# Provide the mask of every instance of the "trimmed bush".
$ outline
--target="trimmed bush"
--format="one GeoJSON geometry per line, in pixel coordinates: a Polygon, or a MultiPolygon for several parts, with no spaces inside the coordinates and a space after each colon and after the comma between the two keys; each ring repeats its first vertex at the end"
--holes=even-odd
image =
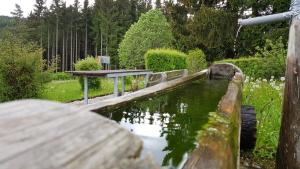
{"type": "Polygon", "coordinates": [[[173,70],[186,69],[187,66],[186,61],[187,55],[179,51],[171,49],[151,49],[153,50],[149,50],[145,55],[145,61],[146,69],[153,70],[151,71],[157,72],[168,71],[173,70]]]}
{"type": "Polygon", "coordinates": [[[51,74],[51,80],[58,80],[56,81],[61,80],[70,80],[75,79],[75,77],[68,73],[62,72],[59,72],[51,74]]]}
{"type": "Polygon", "coordinates": [[[199,49],[194,49],[196,50],[191,50],[188,52],[187,59],[187,69],[188,69],[190,73],[195,73],[200,71],[206,68],[207,68],[206,56],[205,55],[203,51],[199,49]]]}
{"type": "Polygon", "coordinates": [[[243,72],[246,75],[256,79],[260,78],[264,78],[269,79],[273,76],[277,78],[283,77],[285,72],[285,68],[284,64],[280,63],[280,60],[276,60],[278,59],[274,57],[268,58],[260,58],[254,57],[253,58],[249,58],[229,59],[216,62],[217,63],[231,63],[239,67],[243,72]]]}
{"type": "Polygon", "coordinates": [[[142,14],[137,23],[133,24],[128,31],[127,31],[123,40],[120,44],[119,51],[118,49],[120,67],[129,69],[136,68],[144,68],[145,66],[144,56],[146,52],[150,49],[159,48],[166,48],[171,47],[172,42],[174,38],[173,37],[171,27],[163,13],[159,10],[150,10],[148,13],[142,14]]]}
{"type": "Polygon", "coordinates": [[[225,62],[234,64],[240,68],[246,75],[257,79],[260,78],[264,78],[269,79],[273,76],[278,79],[281,77],[284,77],[286,64],[285,62],[286,60],[287,50],[284,45],[281,38],[280,37],[277,41],[273,42],[270,40],[266,40],[266,45],[262,48],[257,47],[257,52],[255,56],[256,57],[248,58],[231,59],[227,60],[219,61],[216,63],[223,63],[225,62]]]}
{"type": "MultiPolygon", "coordinates": [[[[101,70],[102,68],[102,66],[98,63],[97,59],[94,58],[90,56],[85,59],[80,61],[75,64],[75,70],[78,71],[86,71],[101,70]]],[[[91,89],[100,89],[101,85],[100,84],[100,79],[98,78],[89,78],[88,83],[88,87],[91,89]]],[[[84,81],[82,77],[78,79],[81,85],[82,91],[84,88],[84,81]]]]}
{"type": "Polygon", "coordinates": [[[43,88],[44,81],[43,80],[43,67],[42,52],[39,48],[34,45],[24,43],[20,41],[10,40],[2,40],[0,43],[0,100],[1,102],[20,99],[30,98],[34,98],[38,97],[41,93],[43,88]]]}

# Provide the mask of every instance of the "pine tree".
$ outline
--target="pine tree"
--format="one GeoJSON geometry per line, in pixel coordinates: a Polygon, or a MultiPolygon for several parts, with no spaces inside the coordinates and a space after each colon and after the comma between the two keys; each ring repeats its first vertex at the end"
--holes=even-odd
{"type": "Polygon", "coordinates": [[[60,18],[62,2],[61,0],[53,0],[53,11],[55,15],[56,19],[56,23],[54,24],[56,24],[55,33],[55,61],[56,66],[55,68],[57,73],[58,69],[58,63],[59,57],[58,53],[59,49],[59,30],[60,18]]]}
{"type": "Polygon", "coordinates": [[[85,33],[84,48],[84,57],[86,58],[88,54],[88,50],[87,52],[88,48],[88,28],[89,24],[88,26],[89,12],[89,2],[90,1],[86,0],[84,2],[83,14],[85,23],[85,33]]]}
{"type": "Polygon", "coordinates": [[[18,20],[20,21],[23,17],[23,10],[22,10],[20,5],[19,4],[15,4],[15,10],[11,12],[12,16],[18,20]]]}
{"type": "Polygon", "coordinates": [[[16,4],[15,5],[16,9],[13,11],[11,13],[14,19],[14,25],[8,30],[12,32],[12,35],[19,39],[21,39],[25,41],[28,39],[27,32],[26,33],[27,28],[25,22],[24,22],[25,20],[23,16],[23,12],[20,5],[16,4]]]}
{"type": "Polygon", "coordinates": [[[47,2],[44,0],[36,0],[36,4],[34,6],[34,13],[33,13],[36,18],[36,20],[37,24],[38,24],[36,28],[37,28],[40,35],[40,45],[42,49],[43,47],[43,32],[44,18],[44,14],[46,7],[45,3],[47,2]]]}
{"type": "Polygon", "coordinates": [[[79,25],[78,27],[80,20],[80,16],[79,9],[80,7],[79,0],[75,0],[73,5],[74,9],[74,15],[73,13],[74,18],[75,28],[75,52],[74,50],[75,54],[74,56],[75,58],[75,64],[78,60],[78,56],[79,58],[78,53],[78,31],[79,25]]]}

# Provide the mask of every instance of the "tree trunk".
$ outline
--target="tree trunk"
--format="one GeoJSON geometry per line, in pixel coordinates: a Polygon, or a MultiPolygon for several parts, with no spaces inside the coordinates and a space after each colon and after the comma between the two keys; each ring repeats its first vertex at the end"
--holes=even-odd
{"type": "Polygon", "coordinates": [[[48,39],[48,43],[47,46],[48,44],[47,49],[48,47],[47,52],[47,59],[48,69],[50,65],[50,37],[49,24],[48,26],[48,36],[47,41],[48,39]]]}
{"type": "MultiPolygon", "coordinates": [[[[40,35],[41,37],[40,37],[40,45],[42,50],[43,49],[43,29],[42,29],[42,25],[41,25],[41,28],[40,28],[40,35]]],[[[41,23],[42,24],[42,23],[41,23]]]]}
{"type": "Polygon", "coordinates": [[[103,56],[103,34],[101,29],[101,56],[103,56]]]}
{"type": "MultiPolygon", "coordinates": [[[[53,64],[53,57],[55,60],[55,33],[53,33],[52,40],[52,46],[51,59],[50,60],[51,64],[53,64]]],[[[53,66],[54,65],[52,65],[52,66],[53,66]]],[[[55,68],[55,67],[54,66],[54,68],[55,68]]]]}
{"type": "Polygon", "coordinates": [[[71,32],[70,47],[70,58],[71,62],[70,60],[71,66],[71,71],[73,71],[73,62],[74,64],[73,57],[73,32],[72,28],[73,24],[72,26],[73,23],[71,23],[71,32]]]}
{"type": "Polygon", "coordinates": [[[57,15],[56,26],[56,43],[55,47],[56,45],[55,50],[55,56],[56,62],[55,60],[56,64],[55,62],[56,66],[55,64],[56,72],[58,71],[58,62],[57,64],[58,60],[58,22],[59,20],[57,15]]]}
{"type": "Polygon", "coordinates": [[[75,37],[76,35],[75,44],[75,64],[78,60],[78,36],[77,23],[76,26],[76,33],[75,37]]]}
{"type": "Polygon", "coordinates": [[[67,31],[66,45],[66,66],[67,70],[70,70],[70,67],[68,57],[69,59],[68,54],[69,54],[68,51],[68,44],[69,38],[69,34],[67,31]]]}
{"type": "Polygon", "coordinates": [[[87,28],[88,28],[87,22],[87,18],[86,17],[85,30],[85,56],[84,56],[86,59],[87,55],[87,44],[88,36],[87,38],[88,32],[87,28]]]}
{"type": "Polygon", "coordinates": [[[98,49],[97,46],[98,45],[96,40],[95,49],[95,58],[97,58],[98,49]]]}
{"type": "Polygon", "coordinates": [[[106,51],[105,55],[108,56],[108,34],[107,32],[106,43],[106,51]]]}
{"type": "Polygon", "coordinates": [[[62,57],[62,71],[65,71],[65,31],[63,31],[63,45],[62,50],[63,48],[62,57]]]}

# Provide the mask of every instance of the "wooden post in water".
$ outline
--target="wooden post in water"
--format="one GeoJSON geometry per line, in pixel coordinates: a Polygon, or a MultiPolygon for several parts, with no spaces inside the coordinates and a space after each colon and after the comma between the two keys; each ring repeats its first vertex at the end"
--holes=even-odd
{"type": "Polygon", "coordinates": [[[289,41],[287,62],[287,66],[285,78],[286,80],[285,86],[284,97],[283,109],[280,136],[279,144],[277,154],[277,168],[282,169],[300,169],[300,21],[296,16],[291,23],[289,37],[289,41]]]}

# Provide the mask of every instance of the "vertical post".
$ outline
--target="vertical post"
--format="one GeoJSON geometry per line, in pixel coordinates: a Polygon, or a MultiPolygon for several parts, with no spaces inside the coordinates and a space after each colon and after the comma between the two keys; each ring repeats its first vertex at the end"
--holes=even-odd
{"type": "Polygon", "coordinates": [[[121,95],[123,96],[125,92],[125,87],[124,80],[124,76],[121,77],[122,83],[121,81],[122,85],[121,83],[122,87],[122,91],[121,95]]]}
{"type": "Polygon", "coordinates": [[[181,77],[185,77],[188,76],[188,72],[189,74],[188,69],[184,69],[183,72],[183,76],[181,77]]]}
{"type": "Polygon", "coordinates": [[[149,79],[149,73],[147,73],[146,75],[145,73],[144,86],[146,89],[149,79]]]}
{"type": "Polygon", "coordinates": [[[300,105],[300,64],[300,20],[296,17],[292,22],[290,29],[288,49],[287,65],[285,79],[286,79],[285,84],[284,98],[282,118],[280,134],[279,144],[277,152],[277,169],[290,168],[294,168],[292,169],[300,168],[300,105]]]}
{"type": "Polygon", "coordinates": [[[84,104],[88,104],[88,77],[86,76],[84,76],[84,104]]]}
{"type": "Polygon", "coordinates": [[[117,97],[118,97],[118,77],[117,75],[114,79],[114,96],[117,97]]]}

